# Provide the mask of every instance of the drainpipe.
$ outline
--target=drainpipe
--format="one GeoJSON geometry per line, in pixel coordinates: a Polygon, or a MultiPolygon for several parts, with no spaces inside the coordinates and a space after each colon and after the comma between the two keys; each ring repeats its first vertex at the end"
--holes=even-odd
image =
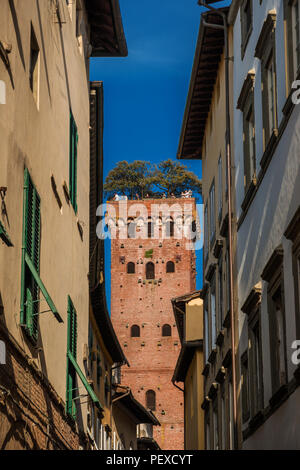
{"type": "Polygon", "coordinates": [[[233,285],[233,261],[232,226],[232,203],[231,180],[231,134],[230,111],[229,78],[229,61],[232,60],[229,56],[229,47],[228,28],[227,17],[225,13],[206,4],[204,1],[198,0],[198,4],[221,16],[223,20],[223,25],[218,25],[209,23],[204,20],[203,22],[204,26],[216,29],[223,29],[224,33],[225,49],[225,78],[226,100],[226,156],[227,176],[228,198],[228,228],[229,250],[229,260],[230,274],[229,278],[230,296],[230,308],[231,330],[232,363],[232,374],[233,396],[234,428],[234,436],[235,448],[238,448],[237,429],[237,390],[236,367],[236,358],[235,353],[236,349],[235,342],[235,325],[234,310],[233,306],[234,302],[233,285]]]}

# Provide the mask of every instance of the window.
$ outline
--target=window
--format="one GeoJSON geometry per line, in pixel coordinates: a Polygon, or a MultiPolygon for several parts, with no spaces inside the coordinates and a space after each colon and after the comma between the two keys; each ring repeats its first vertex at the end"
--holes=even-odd
{"type": "Polygon", "coordinates": [[[208,409],[205,414],[205,436],[206,450],[210,450],[211,448],[211,443],[210,426],[210,422],[209,409],[208,409]]]}
{"type": "Polygon", "coordinates": [[[34,97],[37,107],[39,106],[39,91],[40,69],[40,52],[38,43],[33,29],[31,25],[31,31],[30,54],[30,62],[29,77],[30,87],[34,97]]]}
{"type": "Polygon", "coordinates": [[[166,225],[166,236],[169,237],[174,237],[174,228],[175,224],[173,219],[171,218],[167,220],[166,225]]]}
{"type": "Polygon", "coordinates": [[[243,118],[244,140],[244,187],[246,192],[250,184],[255,177],[256,166],[255,157],[255,139],[254,116],[254,108],[253,104],[254,96],[253,90],[249,96],[247,103],[243,111],[243,118]]]}
{"type": "Polygon", "coordinates": [[[226,438],[227,434],[226,427],[227,424],[226,419],[225,398],[224,382],[221,386],[221,413],[222,433],[222,450],[226,450],[226,438]]]}
{"type": "Polygon", "coordinates": [[[166,272],[169,273],[174,273],[175,271],[175,265],[173,261],[168,261],[166,265],[166,272]]]}
{"type": "Polygon", "coordinates": [[[229,311],[230,307],[230,271],[229,252],[229,248],[227,247],[225,255],[226,276],[226,315],[229,311]]]}
{"type": "Polygon", "coordinates": [[[78,136],[77,127],[71,110],[70,112],[70,144],[69,167],[69,184],[70,200],[76,214],[77,212],[77,156],[78,136]]]}
{"type": "Polygon", "coordinates": [[[219,450],[220,446],[219,445],[219,429],[218,420],[218,416],[217,397],[214,401],[213,406],[213,421],[214,439],[214,450],[219,450]]]}
{"type": "Polygon", "coordinates": [[[287,40],[288,62],[288,66],[289,86],[291,86],[292,82],[297,78],[299,70],[300,62],[300,0],[285,0],[285,17],[287,21],[287,40]]]}
{"type": "Polygon", "coordinates": [[[223,269],[222,258],[221,256],[218,262],[218,317],[217,326],[219,330],[221,330],[223,325],[224,318],[223,311],[223,269]]]}
{"type": "Polygon", "coordinates": [[[222,159],[221,154],[218,161],[218,215],[219,219],[221,218],[222,214],[222,207],[223,197],[222,190],[223,192],[222,175],[222,159]]]}
{"type": "Polygon", "coordinates": [[[208,234],[209,230],[208,225],[208,206],[206,202],[204,213],[204,264],[206,264],[208,256],[208,234]]]}
{"type": "Polygon", "coordinates": [[[172,334],[171,326],[167,324],[165,324],[164,326],[163,324],[162,331],[162,336],[165,337],[170,337],[172,334]]]}
{"type": "Polygon", "coordinates": [[[137,325],[133,325],[131,328],[131,337],[140,337],[140,327],[137,325]]]}
{"type": "Polygon", "coordinates": [[[249,349],[250,357],[250,367],[251,397],[251,415],[255,416],[262,407],[263,405],[263,384],[262,363],[262,359],[260,321],[260,310],[261,309],[257,310],[253,319],[249,324],[249,339],[250,351],[249,349]]]}
{"type": "Polygon", "coordinates": [[[295,309],[296,323],[296,337],[300,339],[300,206],[299,206],[287,228],[284,234],[286,238],[292,242],[292,263],[294,283],[295,309]]]}
{"type": "Polygon", "coordinates": [[[242,56],[243,58],[244,54],[252,29],[252,0],[244,0],[241,7],[241,24],[242,46],[242,56]]]}
{"type": "Polygon", "coordinates": [[[156,409],[156,395],[155,391],[151,390],[148,390],[146,393],[146,408],[150,409],[151,411],[155,411],[156,409]]]}
{"type": "Polygon", "coordinates": [[[129,262],[127,265],[127,273],[130,274],[134,274],[135,272],[135,264],[133,262],[129,262]]]}
{"type": "Polygon", "coordinates": [[[242,397],[242,411],[243,423],[247,422],[249,418],[250,415],[249,400],[250,395],[249,390],[249,378],[248,357],[248,351],[247,351],[242,355],[241,362],[241,375],[242,397]]]}
{"type": "Polygon", "coordinates": [[[39,291],[39,287],[36,279],[33,270],[39,275],[40,267],[40,252],[41,226],[40,203],[40,199],[38,194],[27,169],[25,169],[24,182],[25,189],[24,196],[23,233],[23,245],[24,247],[22,259],[22,276],[21,299],[21,324],[24,325],[26,332],[32,342],[36,343],[38,337],[39,291]]]}
{"type": "Polygon", "coordinates": [[[286,367],[286,356],[285,333],[285,329],[284,306],[282,292],[282,286],[280,285],[274,294],[270,297],[270,301],[271,315],[273,315],[272,324],[273,322],[273,330],[272,345],[276,348],[272,350],[274,367],[276,387],[277,388],[286,383],[287,378],[286,375],[287,374],[286,367]]]}
{"type": "Polygon", "coordinates": [[[207,362],[210,354],[210,344],[209,325],[209,321],[208,306],[207,301],[205,298],[204,305],[204,325],[205,337],[204,335],[205,342],[204,347],[205,345],[205,362],[207,362]]]}
{"type": "Polygon", "coordinates": [[[210,291],[210,305],[211,325],[211,333],[212,349],[216,349],[216,297],[216,289],[215,274],[211,282],[210,291]]]}
{"type": "Polygon", "coordinates": [[[153,262],[148,262],[146,265],[146,278],[147,280],[151,280],[155,279],[155,266],[153,262]]]}
{"type": "Polygon", "coordinates": [[[229,446],[230,450],[234,450],[234,444],[235,440],[234,431],[235,428],[234,423],[234,419],[233,400],[233,390],[232,379],[230,379],[229,384],[229,446]]]}
{"type": "Polygon", "coordinates": [[[269,325],[270,337],[271,369],[273,394],[275,394],[279,388],[287,382],[287,371],[286,348],[285,319],[284,296],[283,261],[283,249],[281,245],[275,249],[262,274],[262,279],[268,283],[268,303],[269,325]]]}
{"type": "Polygon", "coordinates": [[[210,191],[210,196],[209,194],[210,204],[210,242],[212,243],[215,237],[215,185],[213,181],[210,191]]]}
{"type": "Polygon", "coordinates": [[[154,224],[152,220],[150,220],[152,219],[148,220],[148,238],[152,238],[154,235],[154,224]]]}
{"type": "Polygon", "coordinates": [[[276,76],[275,53],[275,36],[276,14],[270,11],[265,21],[255,49],[255,56],[261,60],[262,95],[263,132],[264,140],[264,150],[266,148],[272,135],[277,132],[277,95],[276,76]]]}
{"type": "MultiPolygon", "coordinates": [[[[74,400],[77,396],[76,389],[76,371],[71,361],[67,357],[67,375],[66,406],[66,410],[69,415],[75,419],[76,417],[76,404],[74,400]]],[[[68,300],[68,326],[67,347],[67,351],[70,352],[75,360],[77,359],[77,314],[71,299],[69,295],[68,300]]]]}

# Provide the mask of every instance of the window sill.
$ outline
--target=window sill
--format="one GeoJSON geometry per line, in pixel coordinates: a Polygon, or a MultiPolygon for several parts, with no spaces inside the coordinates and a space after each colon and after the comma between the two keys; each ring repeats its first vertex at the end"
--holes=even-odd
{"type": "Polygon", "coordinates": [[[258,429],[263,422],[264,420],[264,415],[262,410],[259,410],[252,418],[249,423],[249,428],[253,431],[258,429]]]}
{"type": "Polygon", "coordinates": [[[216,341],[216,344],[220,347],[221,347],[224,341],[225,331],[224,329],[223,329],[219,331],[216,341]]]}
{"type": "Polygon", "coordinates": [[[207,272],[205,276],[205,280],[208,282],[210,282],[215,272],[216,268],[216,263],[211,263],[208,268],[207,272]]]}
{"type": "Polygon", "coordinates": [[[270,162],[274,152],[275,147],[276,147],[278,136],[278,129],[274,129],[271,135],[261,160],[260,165],[262,169],[262,170],[266,170],[270,162]]]}
{"type": "Polygon", "coordinates": [[[271,407],[273,408],[279,404],[287,398],[288,392],[288,385],[286,384],[284,384],[275,392],[269,401],[271,407]]]}
{"type": "Polygon", "coordinates": [[[224,366],[221,366],[221,367],[218,372],[216,376],[216,381],[220,384],[222,384],[224,382],[226,373],[225,370],[224,366]]]}
{"type": "Polygon", "coordinates": [[[231,321],[230,316],[230,311],[229,309],[226,315],[223,323],[223,327],[228,329],[229,328],[230,328],[231,321]]]}
{"type": "Polygon", "coordinates": [[[244,199],[241,205],[243,212],[246,212],[248,209],[253,199],[253,197],[255,193],[257,182],[256,178],[253,178],[248,186],[247,190],[246,190],[244,199]]]}
{"type": "Polygon", "coordinates": [[[222,250],[223,244],[223,240],[219,239],[216,239],[213,249],[213,254],[216,259],[218,259],[220,256],[222,250]]]}
{"type": "Polygon", "coordinates": [[[212,365],[214,364],[216,359],[217,354],[217,350],[216,348],[212,350],[208,358],[208,362],[212,365]]]}
{"type": "Polygon", "coordinates": [[[210,368],[210,364],[208,363],[206,363],[204,368],[202,372],[202,374],[205,378],[206,377],[209,375],[210,368]]]}

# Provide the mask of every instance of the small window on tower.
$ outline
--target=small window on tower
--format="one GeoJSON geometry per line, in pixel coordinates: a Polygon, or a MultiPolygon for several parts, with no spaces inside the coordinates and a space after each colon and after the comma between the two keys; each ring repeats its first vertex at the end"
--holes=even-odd
{"type": "Polygon", "coordinates": [[[155,279],[155,267],[153,262],[148,262],[146,266],[146,279],[151,280],[155,279]]]}
{"type": "Polygon", "coordinates": [[[151,390],[148,390],[146,393],[146,408],[150,409],[151,411],[155,411],[156,409],[156,396],[155,391],[151,390]]]}
{"type": "Polygon", "coordinates": [[[165,337],[170,337],[172,335],[171,326],[167,324],[165,324],[164,326],[163,324],[162,331],[162,336],[165,337]]]}
{"type": "Polygon", "coordinates": [[[174,273],[175,271],[175,265],[173,261],[168,261],[166,267],[166,272],[169,273],[174,273]]]}
{"type": "Polygon", "coordinates": [[[137,338],[135,337],[140,337],[140,327],[137,325],[133,325],[131,328],[131,337],[137,338]]]}
{"type": "Polygon", "coordinates": [[[130,274],[134,274],[135,272],[135,264],[133,262],[129,262],[127,265],[127,273],[130,274]]]}
{"type": "Polygon", "coordinates": [[[166,236],[169,237],[174,237],[174,226],[175,224],[173,219],[171,216],[171,218],[167,220],[166,225],[166,236]]]}

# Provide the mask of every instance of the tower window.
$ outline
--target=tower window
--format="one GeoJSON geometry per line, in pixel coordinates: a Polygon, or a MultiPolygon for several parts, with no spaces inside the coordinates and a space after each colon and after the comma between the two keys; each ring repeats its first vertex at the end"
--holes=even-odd
{"type": "Polygon", "coordinates": [[[135,272],[135,264],[133,262],[129,262],[127,265],[127,273],[130,274],[134,274],[135,272]]]}
{"type": "Polygon", "coordinates": [[[155,279],[155,267],[153,262],[148,262],[146,266],[146,279],[152,280],[150,279],[155,279]]]}
{"type": "Polygon", "coordinates": [[[167,220],[166,225],[166,236],[169,237],[174,237],[174,222],[172,218],[171,216],[171,218],[167,220]]]}
{"type": "Polygon", "coordinates": [[[131,328],[131,337],[140,337],[140,327],[137,325],[133,325],[131,328]]]}
{"type": "Polygon", "coordinates": [[[148,219],[148,238],[152,238],[154,236],[153,232],[154,226],[152,219],[148,219]]]}
{"type": "Polygon", "coordinates": [[[146,393],[146,408],[150,409],[151,411],[155,411],[156,409],[156,395],[155,391],[151,390],[148,390],[146,393]]]}
{"type": "Polygon", "coordinates": [[[170,337],[172,334],[171,330],[171,326],[167,324],[165,324],[164,326],[163,324],[162,331],[162,336],[165,337],[170,337]]]}
{"type": "Polygon", "coordinates": [[[168,261],[166,267],[166,272],[169,273],[174,273],[175,271],[175,265],[173,261],[168,261]]]}

